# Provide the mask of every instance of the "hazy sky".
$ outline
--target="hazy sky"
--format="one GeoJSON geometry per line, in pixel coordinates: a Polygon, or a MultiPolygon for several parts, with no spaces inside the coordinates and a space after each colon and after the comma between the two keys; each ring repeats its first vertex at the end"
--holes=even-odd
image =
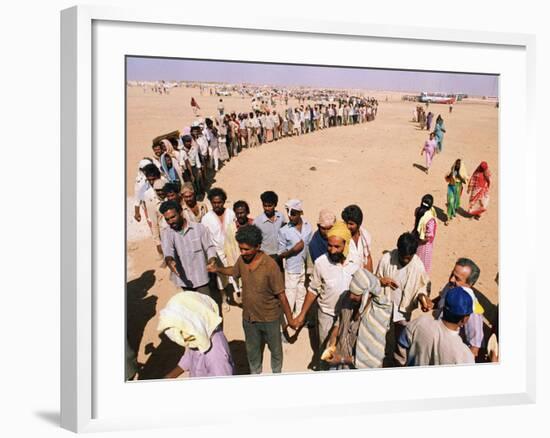
{"type": "Polygon", "coordinates": [[[261,85],[300,86],[334,88],[358,88],[376,90],[406,91],[417,92],[423,91],[456,93],[461,92],[473,95],[498,96],[498,76],[491,75],[372,69],[359,68],[326,67],[279,64],[266,64],[235,62],[127,57],[127,80],[172,80],[237,83],[249,83],[261,85]]]}

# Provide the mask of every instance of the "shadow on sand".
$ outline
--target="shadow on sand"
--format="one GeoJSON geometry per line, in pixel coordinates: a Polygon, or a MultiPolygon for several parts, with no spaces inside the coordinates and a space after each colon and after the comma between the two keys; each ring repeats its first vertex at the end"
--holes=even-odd
{"type": "Polygon", "coordinates": [[[167,373],[175,368],[183,355],[185,349],[172,341],[162,332],[159,336],[161,340],[160,344],[155,348],[152,344],[148,344],[145,348],[145,353],[152,353],[145,364],[143,364],[139,372],[139,380],[157,379],[161,379],[165,377],[167,373]]]}
{"type": "Polygon", "coordinates": [[[236,375],[246,375],[250,374],[250,369],[249,367],[245,342],[241,340],[234,340],[229,342],[229,346],[232,358],[234,362],[236,375]]]}
{"type": "Polygon", "coordinates": [[[138,351],[143,335],[144,329],[147,323],[156,313],[157,296],[147,296],[148,292],[155,283],[156,279],[154,274],[154,270],[147,270],[139,278],[132,280],[127,283],[126,294],[127,335],[128,345],[134,352],[138,351]]]}
{"type": "Polygon", "coordinates": [[[413,163],[413,167],[414,167],[420,170],[425,173],[428,169],[424,166],[417,163],[413,163]]]}

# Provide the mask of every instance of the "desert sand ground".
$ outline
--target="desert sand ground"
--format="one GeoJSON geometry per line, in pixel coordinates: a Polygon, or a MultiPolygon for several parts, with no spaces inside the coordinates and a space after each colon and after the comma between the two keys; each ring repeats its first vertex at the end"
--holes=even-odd
{"type": "MultiPolygon", "coordinates": [[[[414,224],[414,211],[424,194],[432,193],[441,220],[446,210],[446,184],[444,176],[456,158],[463,158],[470,176],[482,159],[487,161],[493,175],[490,210],[478,222],[460,214],[448,227],[438,220],[431,277],[434,297],[446,282],[456,259],[461,256],[472,258],[481,267],[481,275],[476,287],[489,326],[497,318],[498,286],[495,280],[498,270],[498,213],[499,209],[498,136],[498,110],[493,102],[469,99],[456,103],[450,115],[447,105],[430,104],[429,110],[443,116],[447,130],[442,153],[435,156],[428,176],[417,166],[425,163],[419,152],[429,133],[410,120],[416,103],[401,101],[402,92],[365,92],[365,96],[375,96],[379,101],[378,117],[373,122],[332,128],[297,137],[286,138],[244,152],[221,168],[212,184],[225,189],[229,197],[227,207],[240,198],[249,202],[253,218],[262,212],[259,196],[265,189],[278,192],[280,211],[286,199],[297,198],[304,202],[304,218],[314,226],[321,208],[331,208],[338,216],[345,206],[355,202],[363,209],[365,226],[373,236],[374,266],[378,263],[383,251],[393,249],[400,234],[411,230],[414,224]]],[[[129,340],[144,367],[140,378],[160,378],[178,362],[183,350],[157,332],[157,315],[177,288],[169,281],[168,270],[160,266],[146,224],[135,222],[129,209],[128,224],[127,316],[129,340]]],[[[206,93],[202,96],[197,88],[173,88],[168,95],[160,95],[134,87],[127,87],[127,195],[130,208],[137,162],[143,157],[151,155],[151,140],[158,135],[188,126],[195,119],[190,106],[191,95],[201,105],[200,117],[214,117],[219,98],[206,93]]],[[[224,314],[224,329],[240,374],[248,372],[240,307],[232,306],[224,314]]],[[[284,344],[284,372],[306,372],[311,356],[307,330],[303,330],[294,344],[284,344]]],[[[250,111],[250,98],[223,97],[226,111],[250,111]]],[[[269,354],[266,350],[263,372],[270,372],[269,354]]],[[[461,204],[467,207],[467,196],[464,191],[461,204]]]]}

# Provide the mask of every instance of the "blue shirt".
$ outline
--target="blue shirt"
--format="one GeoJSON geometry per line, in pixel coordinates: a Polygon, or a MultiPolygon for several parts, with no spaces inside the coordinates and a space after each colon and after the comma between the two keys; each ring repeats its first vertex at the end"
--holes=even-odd
{"type": "Polygon", "coordinates": [[[318,230],[314,233],[309,245],[309,249],[311,257],[313,264],[317,258],[328,251],[328,241],[323,238],[318,230]]]}
{"type": "Polygon", "coordinates": [[[287,258],[285,262],[285,272],[297,274],[302,271],[306,259],[308,246],[312,236],[312,227],[306,220],[302,219],[302,227],[300,232],[292,223],[289,223],[280,229],[278,235],[279,248],[277,253],[280,254],[291,249],[301,240],[304,242],[304,247],[301,252],[293,256],[287,258]]]}
{"type": "Polygon", "coordinates": [[[269,255],[277,254],[278,250],[278,232],[285,224],[283,215],[277,211],[275,211],[274,218],[275,218],[273,222],[263,213],[254,220],[254,224],[262,231],[262,239],[261,250],[265,253],[269,255]]]}

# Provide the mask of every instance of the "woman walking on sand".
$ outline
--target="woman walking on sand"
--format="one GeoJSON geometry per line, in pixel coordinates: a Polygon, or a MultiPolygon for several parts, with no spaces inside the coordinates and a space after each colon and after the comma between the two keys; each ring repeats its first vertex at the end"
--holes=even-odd
{"type": "Polygon", "coordinates": [[[435,125],[434,130],[435,136],[437,143],[437,151],[438,153],[442,152],[444,134],[446,133],[445,127],[443,119],[440,114],[439,116],[438,114],[435,125]]]}
{"type": "Polygon", "coordinates": [[[415,223],[412,233],[417,236],[419,243],[416,253],[423,262],[426,271],[429,275],[431,271],[433,249],[437,226],[436,216],[436,212],[433,206],[433,195],[427,194],[422,197],[420,206],[415,209],[415,223]]]}
{"type": "Polygon", "coordinates": [[[461,159],[457,159],[454,163],[449,173],[444,177],[448,184],[447,191],[447,218],[444,225],[448,225],[449,221],[456,217],[457,210],[460,206],[460,199],[463,189],[463,185],[468,183],[468,177],[466,169],[461,159]]]}
{"type": "Polygon", "coordinates": [[[194,115],[196,116],[200,115],[198,113],[198,110],[200,110],[200,107],[197,102],[194,98],[193,96],[191,99],[191,105],[193,112],[194,115]]]}
{"type": "Polygon", "coordinates": [[[468,186],[467,192],[470,196],[468,213],[478,220],[480,219],[481,214],[485,212],[488,206],[490,198],[489,193],[489,189],[491,182],[491,173],[486,162],[482,161],[473,174],[468,186]]]}
{"type": "Polygon", "coordinates": [[[426,119],[426,128],[429,132],[430,131],[432,122],[433,120],[433,114],[430,110],[430,112],[428,112],[426,119]]]}
{"type": "Polygon", "coordinates": [[[425,173],[428,174],[429,169],[431,166],[433,157],[434,157],[437,145],[435,138],[435,133],[431,132],[428,140],[426,140],[424,145],[421,151],[421,157],[424,153],[426,166],[425,173]]]}

